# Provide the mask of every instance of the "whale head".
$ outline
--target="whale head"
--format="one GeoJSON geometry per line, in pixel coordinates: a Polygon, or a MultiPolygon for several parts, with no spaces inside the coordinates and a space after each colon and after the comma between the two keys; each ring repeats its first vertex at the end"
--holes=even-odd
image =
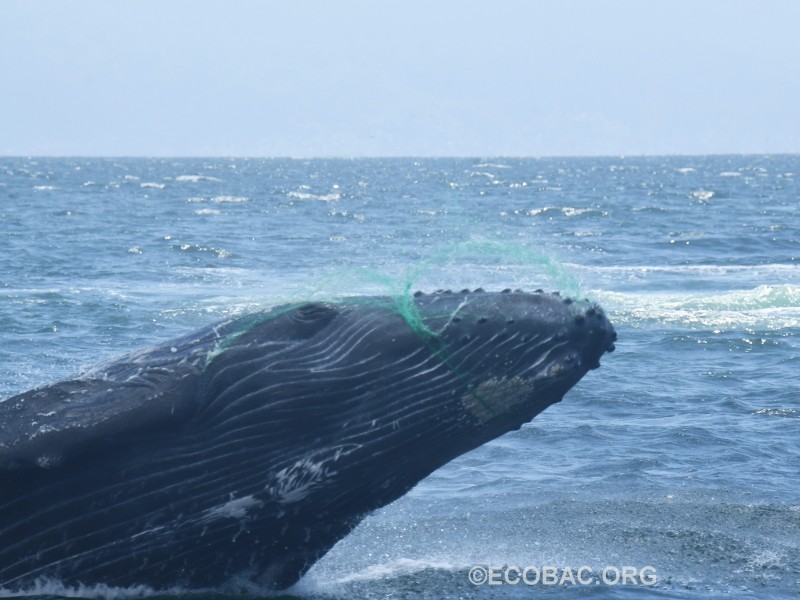
{"type": "Polygon", "coordinates": [[[598,368],[603,354],[613,351],[617,334],[600,307],[585,300],[579,301],[540,291],[529,293],[508,290],[498,293],[479,291],[443,292],[427,295],[418,293],[415,297],[417,313],[424,326],[422,333],[436,354],[468,390],[461,395],[466,420],[473,423],[490,439],[509,430],[517,428],[557,401],[590,370],[598,368]]]}
{"type": "Polygon", "coordinates": [[[290,586],[370,512],[399,498],[427,475],[462,454],[523,425],[561,397],[614,348],[616,333],[598,306],[543,293],[464,291],[386,298],[348,298],[335,302],[285,306],[210,326],[188,336],[99,365],[81,377],[20,394],[0,403],[0,579],[7,585],[27,585],[44,576],[69,584],[148,585],[154,588],[205,588],[245,579],[279,590],[290,586]]]}

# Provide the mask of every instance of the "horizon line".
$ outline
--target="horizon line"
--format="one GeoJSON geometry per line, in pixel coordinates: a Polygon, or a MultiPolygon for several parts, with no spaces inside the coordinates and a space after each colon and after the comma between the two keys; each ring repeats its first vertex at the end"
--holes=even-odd
{"type": "Polygon", "coordinates": [[[324,155],[293,156],[289,155],[213,154],[107,154],[7,154],[0,152],[0,160],[5,159],[168,159],[172,160],[203,159],[270,160],[401,160],[472,159],[491,160],[496,159],[531,160],[578,158],[584,159],[669,158],[693,158],[751,156],[800,156],[800,151],[791,151],[787,152],[720,152],[695,154],[691,153],[632,153],[604,154],[552,154],[534,155],[494,154],[481,155],[469,154],[427,154],[414,155],[410,154],[364,155],[324,155]]]}

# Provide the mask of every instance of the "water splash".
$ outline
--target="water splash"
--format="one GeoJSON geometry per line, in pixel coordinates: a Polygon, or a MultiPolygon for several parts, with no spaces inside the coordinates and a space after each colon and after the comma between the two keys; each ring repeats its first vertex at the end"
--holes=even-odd
{"type": "Polygon", "coordinates": [[[571,297],[583,297],[578,279],[568,267],[549,254],[535,251],[518,244],[489,240],[471,240],[460,243],[439,247],[417,261],[403,265],[388,265],[381,268],[363,268],[343,270],[326,275],[316,281],[314,299],[327,300],[342,296],[341,290],[347,290],[346,295],[363,295],[386,296],[392,298],[400,313],[415,331],[424,331],[413,301],[413,291],[417,289],[428,291],[444,288],[456,289],[482,287],[490,289],[494,286],[498,288],[517,287],[530,291],[537,288],[551,288],[571,297]]]}

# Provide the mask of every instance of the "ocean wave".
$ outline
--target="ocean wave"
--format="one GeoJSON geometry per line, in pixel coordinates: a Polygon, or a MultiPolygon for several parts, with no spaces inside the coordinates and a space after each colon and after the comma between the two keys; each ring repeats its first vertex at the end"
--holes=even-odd
{"type": "Polygon", "coordinates": [[[548,206],[539,208],[528,210],[526,215],[533,216],[537,216],[550,213],[560,213],[568,217],[572,217],[587,214],[599,214],[606,217],[608,213],[595,208],[556,207],[552,206],[548,206]]]}
{"type": "Polygon", "coordinates": [[[221,195],[220,196],[208,197],[191,197],[187,199],[187,202],[192,203],[201,203],[205,202],[218,203],[240,203],[251,202],[253,198],[241,196],[221,195]]]}
{"type": "Polygon", "coordinates": [[[762,415],[786,418],[800,418],[800,411],[793,408],[764,408],[751,411],[751,414],[756,415],[762,415]]]}
{"type": "Polygon", "coordinates": [[[295,199],[304,200],[322,201],[327,202],[337,201],[341,199],[341,194],[337,192],[326,194],[317,194],[301,191],[291,191],[287,193],[287,197],[295,199]]]}
{"type": "Polygon", "coordinates": [[[695,198],[701,202],[706,202],[716,196],[716,194],[714,191],[704,190],[698,190],[691,193],[691,197],[695,198]]]}
{"type": "Polygon", "coordinates": [[[675,275],[710,276],[716,278],[733,275],[738,276],[750,275],[754,279],[764,280],[770,278],[780,278],[785,282],[787,278],[800,281],[800,265],[780,263],[770,263],[754,265],[720,265],[716,264],[706,265],[597,265],[588,266],[574,263],[565,263],[566,267],[578,271],[582,271],[613,275],[619,279],[636,279],[654,274],[663,275],[675,275]]]}
{"type": "Polygon", "coordinates": [[[473,164],[473,168],[483,169],[490,168],[508,169],[512,167],[501,163],[481,162],[474,165],[473,164]]]}
{"type": "Polygon", "coordinates": [[[709,328],[717,332],[735,330],[759,330],[776,331],[800,326],[800,285],[761,285],[751,289],[712,294],[682,293],[663,294],[645,293],[625,293],[612,291],[594,290],[591,295],[601,302],[613,316],[611,320],[634,325],[649,322],[656,322],[672,326],[684,326],[692,329],[709,328]]]}
{"type": "Polygon", "coordinates": [[[757,310],[777,308],[795,308],[800,309],[800,286],[784,284],[785,285],[762,285],[749,290],[734,291],[715,295],[691,297],[684,303],[688,307],[718,310],[757,310]]]}
{"type": "Polygon", "coordinates": [[[210,176],[198,175],[181,175],[174,178],[176,182],[190,182],[195,183],[203,181],[208,182],[221,182],[222,180],[218,178],[210,176]]]}
{"type": "Polygon", "coordinates": [[[201,246],[197,244],[188,244],[173,244],[171,249],[186,252],[210,253],[215,255],[219,258],[227,258],[231,256],[231,253],[227,250],[223,248],[201,246]]]}
{"type": "Polygon", "coordinates": [[[151,182],[144,182],[140,184],[141,189],[142,188],[151,189],[164,189],[167,185],[163,183],[151,182]]]}
{"type": "Polygon", "coordinates": [[[215,203],[243,203],[252,201],[253,198],[241,196],[221,195],[210,198],[210,202],[215,203]]]}

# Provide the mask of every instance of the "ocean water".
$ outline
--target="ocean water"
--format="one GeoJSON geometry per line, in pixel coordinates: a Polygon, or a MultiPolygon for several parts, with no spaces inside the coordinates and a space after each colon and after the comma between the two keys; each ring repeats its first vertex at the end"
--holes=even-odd
{"type": "MultiPolygon", "coordinates": [[[[68,376],[100,360],[179,335],[229,316],[292,300],[468,287],[560,290],[599,301],[618,330],[617,350],[554,406],[527,425],[448,464],[395,503],[371,515],[308,573],[288,595],[306,599],[383,598],[796,598],[800,593],[800,170],[800,156],[715,156],[642,158],[262,160],[232,159],[0,159],[0,399],[68,376]],[[551,568],[549,581],[508,583],[526,566],[528,579],[551,568]],[[614,581],[623,568],[636,569],[637,579],[614,581]],[[476,569],[492,576],[492,582],[471,583],[476,569]],[[565,575],[580,570],[588,584],[571,583],[565,575]]],[[[148,594],[146,589],[66,589],[47,581],[30,594],[118,598],[148,594]]],[[[226,597],[230,590],[211,590],[207,597],[226,597]]]]}

